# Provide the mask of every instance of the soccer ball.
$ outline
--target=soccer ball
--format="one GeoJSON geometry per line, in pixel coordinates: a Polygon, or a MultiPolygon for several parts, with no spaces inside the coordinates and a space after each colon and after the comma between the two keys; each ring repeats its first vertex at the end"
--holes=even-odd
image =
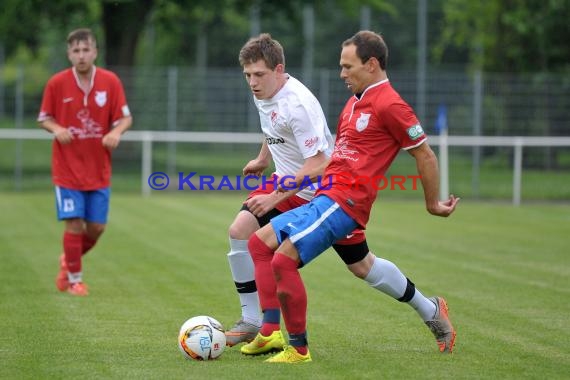
{"type": "Polygon", "coordinates": [[[225,332],[221,323],[209,316],[197,316],[189,319],[181,326],[178,337],[178,345],[183,355],[187,358],[197,360],[210,360],[218,358],[224,351],[226,343],[225,332]]]}

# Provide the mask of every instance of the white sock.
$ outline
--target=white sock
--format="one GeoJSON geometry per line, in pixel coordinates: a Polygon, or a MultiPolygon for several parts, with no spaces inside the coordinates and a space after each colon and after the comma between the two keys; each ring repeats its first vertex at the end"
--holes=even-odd
{"type": "MultiPolygon", "coordinates": [[[[397,300],[403,296],[406,290],[408,280],[395,264],[387,260],[376,257],[373,265],[365,280],[371,286],[397,300]]],[[[433,319],[436,309],[435,304],[427,298],[415,287],[415,292],[413,297],[408,303],[419,315],[425,321],[433,319]]]]}
{"type": "Polygon", "coordinates": [[[77,283],[82,282],[82,272],[78,272],[74,273],[68,272],[68,277],[69,283],[73,284],[77,283]]]}
{"type": "Polygon", "coordinates": [[[434,318],[436,310],[436,305],[432,301],[427,298],[416,288],[415,293],[412,299],[408,303],[411,307],[415,309],[422,319],[424,321],[432,320],[434,318]]]}
{"type": "Polygon", "coordinates": [[[374,288],[390,296],[395,299],[398,299],[404,295],[407,284],[407,279],[397,267],[391,262],[387,260],[376,257],[374,263],[365,279],[368,284],[374,288]]]}
{"type": "Polygon", "coordinates": [[[261,321],[259,305],[259,299],[257,290],[250,292],[239,292],[240,287],[246,287],[255,288],[255,282],[254,265],[250,254],[247,248],[247,240],[230,239],[230,251],[227,255],[233,279],[236,285],[241,304],[242,315],[242,319],[246,322],[257,326],[261,326],[261,321]]]}

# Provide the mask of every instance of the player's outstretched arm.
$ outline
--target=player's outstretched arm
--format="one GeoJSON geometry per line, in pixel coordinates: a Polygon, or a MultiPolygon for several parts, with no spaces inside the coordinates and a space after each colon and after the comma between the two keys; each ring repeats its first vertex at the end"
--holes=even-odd
{"type": "Polygon", "coordinates": [[[437,158],[434,152],[429,146],[427,142],[425,142],[419,146],[408,151],[415,159],[419,176],[420,174],[427,209],[429,213],[436,216],[447,217],[453,213],[460,199],[451,194],[447,200],[439,201],[439,172],[437,158]]]}

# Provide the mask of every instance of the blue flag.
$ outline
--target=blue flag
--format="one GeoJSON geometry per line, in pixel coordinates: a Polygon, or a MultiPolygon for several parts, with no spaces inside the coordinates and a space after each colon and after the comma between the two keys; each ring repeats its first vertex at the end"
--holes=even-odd
{"type": "Polygon", "coordinates": [[[447,130],[448,127],[447,122],[447,112],[446,107],[444,104],[440,104],[438,108],[438,112],[437,117],[435,124],[435,130],[437,134],[441,134],[442,132],[447,130]]]}

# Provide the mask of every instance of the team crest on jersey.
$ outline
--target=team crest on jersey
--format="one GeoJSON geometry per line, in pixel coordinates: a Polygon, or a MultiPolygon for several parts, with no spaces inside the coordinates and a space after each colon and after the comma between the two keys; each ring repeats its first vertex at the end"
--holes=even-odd
{"type": "Polygon", "coordinates": [[[272,111],[270,117],[273,128],[274,127],[276,126],[278,120],[278,116],[280,116],[274,111],[272,111]]]}
{"type": "Polygon", "coordinates": [[[96,104],[100,107],[102,107],[106,104],[107,100],[107,92],[105,91],[96,91],[95,94],[95,100],[96,104]]]}
{"type": "Polygon", "coordinates": [[[361,113],[359,118],[356,121],[356,129],[358,132],[362,132],[363,130],[367,128],[371,114],[369,114],[361,113]]]}

